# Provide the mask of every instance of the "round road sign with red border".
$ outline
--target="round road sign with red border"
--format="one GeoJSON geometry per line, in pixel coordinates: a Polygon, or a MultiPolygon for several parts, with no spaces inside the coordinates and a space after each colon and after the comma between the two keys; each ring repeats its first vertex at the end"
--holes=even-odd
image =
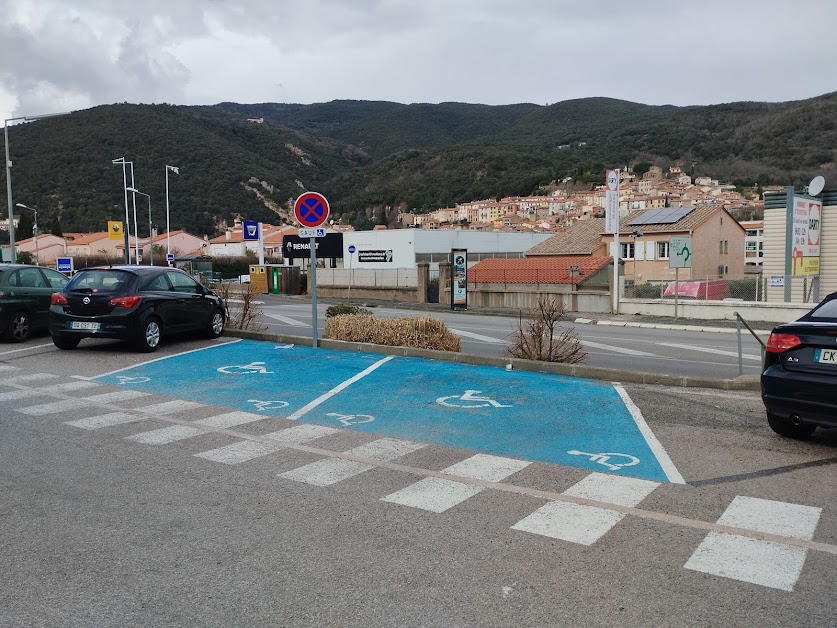
{"type": "Polygon", "coordinates": [[[296,219],[302,226],[312,228],[318,227],[324,224],[328,218],[330,209],[327,199],[321,194],[316,192],[306,192],[297,198],[294,205],[294,211],[296,219]]]}

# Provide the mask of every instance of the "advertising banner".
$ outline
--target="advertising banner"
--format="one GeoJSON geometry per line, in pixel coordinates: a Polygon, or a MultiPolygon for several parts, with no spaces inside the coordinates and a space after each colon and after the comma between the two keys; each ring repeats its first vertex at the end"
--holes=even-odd
{"type": "Polygon", "coordinates": [[[617,233],[619,226],[619,199],[620,179],[619,170],[608,170],[606,177],[605,216],[605,232],[611,234],[617,233]]]}
{"type": "Polygon", "coordinates": [[[451,309],[456,310],[463,310],[467,309],[467,249],[452,249],[451,254],[451,270],[452,274],[451,299],[451,309]]]}
{"type": "Polygon", "coordinates": [[[377,263],[393,263],[393,252],[390,248],[389,250],[358,250],[358,262],[377,263]]]}
{"type": "Polygon", "coordinates": [[[794,197],[792,223],[792,275],[818,275],[820,271],[820,245],[822,202],[818,200],[802,197],[794,197]]]}

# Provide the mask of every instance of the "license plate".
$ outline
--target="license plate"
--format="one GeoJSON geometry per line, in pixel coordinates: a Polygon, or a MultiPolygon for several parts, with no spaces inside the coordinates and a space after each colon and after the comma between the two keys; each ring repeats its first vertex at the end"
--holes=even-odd
{"type": "Polygon", "coordinates": [[[96,322],[85,322],[73,321],[70,325],[70,329],[77,330],[91,330],[95,331],[100,329],[100,323],[96,322]]]}
{"type": "Polygon", "coordinates": [[[814,361],[818,363],[837,364],[837,350],[833,349],[815,349],[814,361]]]}

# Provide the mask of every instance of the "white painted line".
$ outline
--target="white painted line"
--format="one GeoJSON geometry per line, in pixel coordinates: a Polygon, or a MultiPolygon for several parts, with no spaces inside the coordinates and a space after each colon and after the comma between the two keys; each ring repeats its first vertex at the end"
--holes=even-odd
{"type": "Polygon", "coordinates": [[[450,331],[462,337],[480,341],[483,342],[497,344],[512,344],[506,340],[465,331],[451,328],[450,331]]]}
{"type": "Polygon", "coordinates": [[[821,508],[743,496],[736,496],[732,502],[719,519],[717,523],[724,525],[789,537],[803,539],[812,539],[822,511],[821,508]]]}
{"type": "Polygon", "coordinates": [[[0,401],[4,401],[20,399],[36,396],[39,394],[37,391],[30,389],[17,389],[10,391],[0,393],[0,401]]]}
{"type": "Polygon", "coordinates": [[[564,494],[600,502],[604,502],[629,507],[636,507],[656,488],[661,484],[657,482],[628,477],[598,473],[592,473],[566,490],[564,494]]]}
{"type": "Polygon", "coordinates": [[[0,372],[4,372],[3,373],[11,371],[16,371],[21,370],[17,367],[16,367],[4,364],[0,364],[0,372]]]}
{"type": "Polygon", "coordinates": [[[92,380],[106,377],[114,374],[141,367],[150,364],[169,359],[174,358],[193,353],[222,347],[241,342],[242,338],[230,341],[223,341],[217,344],[205,347],[181,352],[147,361],[115,370],[88,378],[92,380]]]}
{"type": "Polygon", "coordinates": [[[273,319],[277,320],[290,326],[301,327],[311,327],[310,324],[295,320],[295,319],[277,314],[274,314],[265,312],[263,315],[273,319]]]}
{"type": "MultiPolygon", "coordinates": [[[[45,344],[32,346],[29,346],[22,348],[1,352],[0,351],[0,356],[15,353],[36,349],[47,347],[54,347],[54,343],[49,343],[45,344]]],[[[11,368],[16,368],[14,367],[8,367],[11,368]]]]}
{"type": "Polygon", "coordinates": [[[136,410],[145,413],[157,415],[163,415],[176,413],[204,407],[206,406],[200,403],[182,400],[173,400],[171,401],[145,406],[140,408],[136,408],[136,410]]]}
{"type": "Polygon", "coordinates": [[[101,384],[90,381],[81,381],[78,380],[69,382],[61,384],[51,385],[49,387],[50,392],[64,392],[82,390],[101,386],[101,384]]]}
{"type": "Polygon", "coordinates": [[[33,382],[54,379],[59,376],[46,373],[33,373],[35,374],[22,375],[10,378],[5,380],[4,383],[14,383],[18,384],[20,383],[33,382]]]}
{"type": "Polygon", "coordinates": [[[114,403],[126,401],[151,395],[149,393],[133,390],[121,390],[118,391],[88,396],[84,398],[86,401],[98,403],[114,403]]]}
{"type": "Polygon", "coordinates": [[[575,503],[554,501],[546,504],[514,525],[512,529],[588,546],[594,543],[626,516],[619,512],[575,503]]]}
{"type": "Polygon", "coordinates": [[[194,454],[194,456],[215,462],[232,465],[237,464],[257,458],[271,453],[281,448],[281,445],[262,441],[248,441],[244,440],[223,447],[194,454]]]}
{"type": "Polygon", "coordinates": [[[319,487],[326,487],[355,476],[374,468],[373,466],[343,459],[330,458],[314,462],[281,474],[280,477],[319,487]]]}
{"type": "MultiPolygon", "coordinates": [[[[376,467],[354,461],[335,458],[330,458],[317,461],[290,471],[280,474],[280,477],[297,481],[316,486],[325,487],[350,478],[376,467]]],[[[351,449],[347,453],[355,456],[384,461],[390,461],[425,447],[424,444],[392,438],[382,438],[351,449]]]]}
{"type": "Polygon", "coordinates": [[[447,474],[477,479],[492,482],[499,482],[530,465],[532,462],[484,454],[477,454],[469,458],[446,468],[442,472],[447,474]]]}
{"type": "MultiPolygon", "coordinates": [[[[653,343],[662,346],[670,347],[700,352],[710,353],[716,355],[721,355],[733,357],[738,357],[738,352],[727,351],[711,348],[694,346],[690,345],[670,343],[653,343]]],[[[747,354],[742,354],[742,359],[761,361],[762,359],[761,355],[747,354]]]]}
{"type": "Polygon", "coordinates": [[[291,444],[302,444],[334,433],[340,430],[324,426],[309,424],[301,424],[296,426],[265,434],[263,437],[272,439],[280,443],[291,444]]]}
{"type": "Polygon", "coordinates": [[[84,407],[89,407],[89,403],[83,399],[67,399],[60,401],[39,405],[16,409],[17,412],[34,416],[40,416],[78,409],[84,407]]]}
{"type": "Polygon", "coordinates": [[[240,411],[234,411],[195,421],[195,424],[209,427],[226,428],[242,425],[266,419],[266,416],[240,411]]]}
{"type": "Polygon", "coordinates": [[[684,484],[686,483],[684,479],[677,469],[665,450],[645,421],[641,411],[631,399],[623,387],[619,384],[614,384],[614,388],[622,399],[633,418],[637,426],[667,477],[670,483],[684,484]]]}
{"type": "Polygon", "coordinates": [[[206,431],[187,426],[179,425],[172,426],[150,431],[140,433],[127,437],[128,440],[132,440],[143,444],[158,445],[167,444],[192,437],[207,433],[206,431]]]}
{"type": "Polygon", "coordinates": [[[657,357],[656,355],[657,354],[610,345],[593,342],[586,340],[582,338],[582,344],[586,347],[601,349],[617,353],[636,356],[657,357]]]}
{"type": "Polygon", "coordinates": [[[145,418],[136,415],[118,412],[77,420],[65,422],[66,425],[86,429],[96,429],[130,423],[139,421],[145,418]]]}
{"type": "Polygon", "coordinates": [[[388,361],[392,360],[396,356],[387,356],[373,364],[361,372],[350,378],[301,408],[286,418],[290,420],[296,420],[303,416],[313,409],[326,401],[354,383],[365,377],[373,372],[388,361]]]}
{"type": "Polygon", "coordinates": [[[385,497],[380,500],[437,513],[441,513],[475,495],[482,491],[482,487],[434,477],[428,477],[385,497]]]}
{"type": "Polygon", "coordinates": [[[791,592],[801,573],[807,553],[807,549],[773,542],[724,533],[711,532],[702,542],[686,563],[685,568],[691,570],[791,592]]]}

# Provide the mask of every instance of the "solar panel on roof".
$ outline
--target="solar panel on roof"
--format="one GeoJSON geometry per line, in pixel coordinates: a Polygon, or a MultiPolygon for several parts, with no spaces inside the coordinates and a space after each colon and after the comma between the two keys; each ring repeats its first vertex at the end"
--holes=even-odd
{"type": "Polygon", "coordinates": [[[667,208],[651,210],[632,220],[627,224],[630,226],[661,224],[672,224],[677,222],[694,210],[694,207],[680,207],[678,208],[667,208]]]}

